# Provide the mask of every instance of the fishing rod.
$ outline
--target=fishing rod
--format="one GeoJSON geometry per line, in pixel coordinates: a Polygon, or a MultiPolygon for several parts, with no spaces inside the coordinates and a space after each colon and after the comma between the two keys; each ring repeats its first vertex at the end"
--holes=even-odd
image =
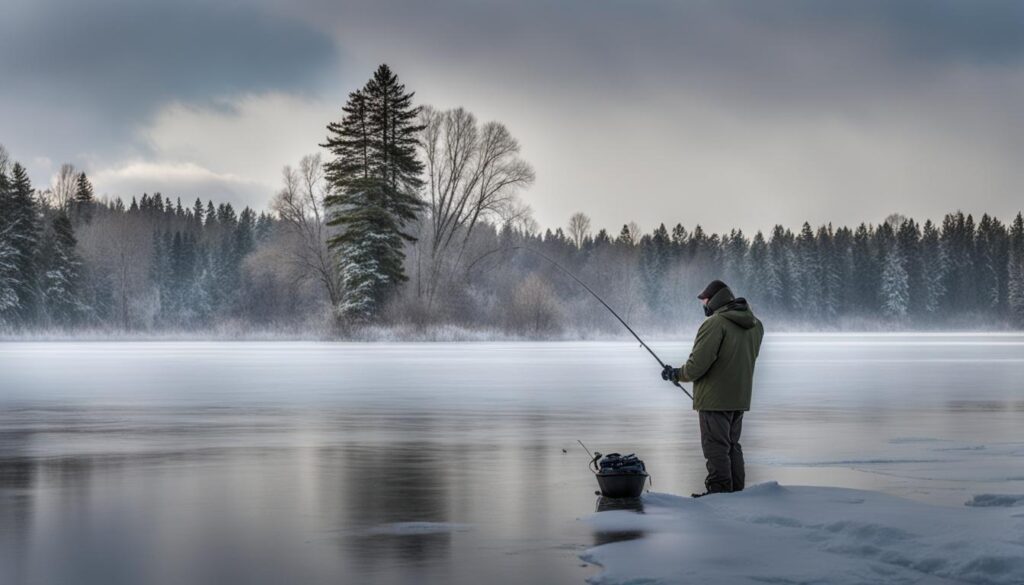
{"type": "MultiPolygon", "coordinates": [[[[665,364],[658,356],[640,337],[619,315],[616,311],[609,306],[605,301],[584,282],[553,259],[538,251],[525,246],[512,246],[507,249],[522,250],[528,251],[544,259],[579,284],[605,307],[633,336],[640,344],[645,349],[650,353],[664,370],[665,364]]],[[[693,400],[692,395],[677,381],[672,380],[672,383],[693,400]]]]}

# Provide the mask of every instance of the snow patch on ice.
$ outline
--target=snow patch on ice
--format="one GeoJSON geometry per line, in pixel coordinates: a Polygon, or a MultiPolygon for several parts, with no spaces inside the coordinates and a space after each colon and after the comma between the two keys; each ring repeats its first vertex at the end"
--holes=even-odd
{"type": "Polygon", "coordinates": [[[1018,494],[977,494],[964,505],[975,507],[1011,507],[1020,505],[1024,505],[1024,495],[1018,494]]]}
{"type": "Polygon", "coordinates": [[[1004,507],[942,507],[868,491],[820,487],[782,486],[774,482],[753,486],[742,493],[710,495],[698,500],[654,492],[643,497],[643,514],[621,511],[596,513],[584,520],[594,529],[597,542],[607,542],[600,533],[633,531],[636,539],[599,544],[580,556],[603,569],[589,581],[595,584],[652,583],[832,583],[840,585],[859,583],[937,583],[950,582],[1007,585],[1024,583],[1024,520],[1004,507]]]}
{"type": "Polygon", "coordinates": [[[370,534],[377,535],[396,535],[400,536],[411,535],[418,535],[448,533],[467,530],[470,526],[463,524],[440,522],[424,522],[401,522],[385,524],[373,527],[369,531],[370,534]]]}

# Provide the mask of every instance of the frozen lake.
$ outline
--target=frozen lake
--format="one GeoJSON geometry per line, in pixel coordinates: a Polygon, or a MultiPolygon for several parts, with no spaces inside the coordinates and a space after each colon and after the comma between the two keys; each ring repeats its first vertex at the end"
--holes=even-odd
{"type": "MultiPolygon", "coordinates": [[[[657,491],[685,494],[701,489],[704,472],[695,417],[687,397],[660,379],[658,365],[634,343],[475,343],[468,344],[228,343],[52,343],[0,343],[0,583],[150,584],[213,583],[580,583],[597,572],[577,557],[593,545],[628,536],[577,520],[596,511],[595,483],[577,439],[598,451],[636,452],[647,462],[657,491]]],[[[769,335],[758,364],[753,409],[743,423],[749,485],[764,481],[868,489],[958,509],[976,494],[1024,492],[1024,335],[769,335]]],[[[659,342],[650,344],[667,361],[676,365],[688,354],[688,343],[659,342]]]]}

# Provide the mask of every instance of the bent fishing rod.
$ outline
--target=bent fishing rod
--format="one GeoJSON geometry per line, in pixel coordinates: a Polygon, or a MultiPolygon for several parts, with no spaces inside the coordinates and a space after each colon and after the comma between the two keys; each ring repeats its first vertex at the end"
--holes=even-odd
{"type": "MultiPolygon", "coordinates": [[[[523,246],[512,246],[507,249],[528,251],[542,258],[558,269],[581,286],[603,305],[633,336],[640,344],[640,345],[650,353],[664,370],[665,364],[659,357],[640,337],[621,317],[617,312],[613,309],[595,292],[584,282],[567,269],[551,258],[544,254],[531,248],[523,246]]],[[[672,380],[672,383],[693,400],[693,396],[677,381],[672,380]]]]}

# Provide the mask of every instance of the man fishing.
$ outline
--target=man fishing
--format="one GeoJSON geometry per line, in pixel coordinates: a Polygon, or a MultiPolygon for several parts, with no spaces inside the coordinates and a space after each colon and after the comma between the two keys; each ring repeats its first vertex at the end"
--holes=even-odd
{"type": "Polygon", "coordinates": [[[728,286],[720,280],[713,280],[697,297],[702,303],[706,318],[698,330],[689,358],[682,368],[664,365],[662,379],[674,382],[693,382],[693,408],[698,411],[702,450],[708,472],[705,482],[706,491],[692,496],[699,497],[712,493],[734,492],[743,490],[745,477],[743,456],[740,441],[743,415],[750,407],[754,367],[764,333],[763,325],[754,315],[744,298],[735,298],[728,286]]]}

